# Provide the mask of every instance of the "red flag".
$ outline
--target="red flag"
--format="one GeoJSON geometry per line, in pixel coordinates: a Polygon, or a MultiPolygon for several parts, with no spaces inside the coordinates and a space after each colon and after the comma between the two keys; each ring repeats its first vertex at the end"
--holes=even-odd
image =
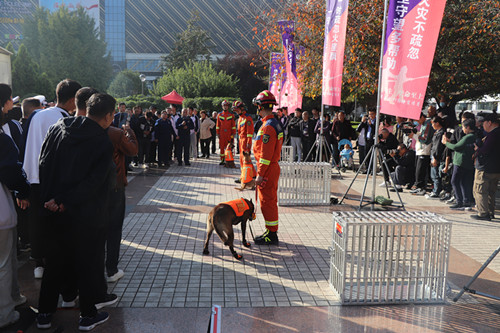
{"type": "Polygon", "coordinates": [[[327,105],[340,106],[341,102],[341,94],[344,52],[346,33],[348,9],[348,0],[327,0],[327,7],[325,27],[325,36],[323,62],[322,102],[323,104],[327,105]]]}
{"type": "Polygon", "coordinates": [[[389,7],[387,19],[387,26],[383,62],[381,89],[381,113],[414,119],[418,119],[422,110],[428,81],[446,0],[409,0],[401,1],[391,0],[389,7]]]}

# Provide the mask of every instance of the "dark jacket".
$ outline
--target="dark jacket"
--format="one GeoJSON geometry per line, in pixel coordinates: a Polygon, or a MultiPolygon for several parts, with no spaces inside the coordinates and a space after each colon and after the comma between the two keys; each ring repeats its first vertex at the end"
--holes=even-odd
{"type": "Polygon", "coordinates": [[[413,172],[415,171],[415,151],[413,150],[407,149],[407,152],[402,156],[397,155],[395,156],[395,160],[398,166],[399,165],[405,167],[413,172]]]}
{"type": "Polygon", "coordinates": [[[130,118],[130,127],[134,132],[138,140],[142,140],[143,138],[143,131],[141,127],[141,123],[140,118],[143,116],[133,114],[130,118]]]}
{"type": "MultiPolygon", "coordinates": [[[[326,142],[331,145],[334,140],[332,137],[332,133],[331,131],[332,127],[332,123],[328,121],[323,121],[323,137],[324,135],[326,142]]],[[[315,128],[315,132],[316,134],[320,134],[321,132],[321,125],[320,127],[321,122],[318,121],[315,128]]]]}
{"type": "Polygon", "coordinates": [[[12,138],[5,134],[0,127],[0,183],[4,184],[10,190],[15,192],[17,198],[21,199],[25,199],[29,196],[30,190],[30,185],[22,168],[22,163],[18,160],[19,152],[12,138]]]}
{"type": "Polygon", "coordinates": [[[389,133],[388,137],[385,139],[381,139],[380,141],[381,149],[383,153],[387,154],[388,150],[393,150],[398,148],[399,143],[395,135],[391,133],[389,133]]]}
{"type": "Polygon", "coordinates": [[[314,141],[316,137],[314,130],[315,130],[316,121],[312,119],[308,119],[308,121],[301,120],[300,125],[301,136],[302,140],[310,141],[314,141]]]}
{"type": "Polygon", "coordinates": [[[333,122],[332,129],[332,135],[334,140],[337,140],[336,137],[340,137],[340,140],[345,139],[351,139],[354,137],[353,133],[353,129],[349,120],[346,119],[342,122],[337,119],[333,122]]]}
{"type": "Polygon", "coordinates": [[[149,119],[144,116],[143,116],[139,118],[139,125],[142,131],[143,135],[143,139],[149,141],[151,140],[152,134],[154,127],[154,123],[152,118],[149,119]]]}
{"type": "Polygon", "coordinates": [[[192,117],[187,116],[185,117],[179,117],[176,122],[176,127],[178,131],[178,136],[181,137],[189,137],[190,135],[190,130],[194,129],[194,124],[191,118],[192,117]],[[181,124],[185,121],[185,125],[181,124]]]}
{"type": "Polygon", "coordinates": [[[156,122],[154,129],[155,135],[155,139],[157,139],[160,141],[171,142],[172,138],[175,134],[174,130],[172,126],[172,123],[170,117],[165,120],[164,120],[160,118],[156,122]]]}
{"type": "Polygon", "coordinates": [[[301,137],[301,134],[300,123],[302,119],[298,117],[293,117],[289,119],[287,127],[288,129],[288,136],[291,137],[301,137]]]}
{"type": "Polygon", "coordinates": [[[108,219],[108,206],[109,192],[115,185],[116,176],[114,164],[112,160],[113,146],[106,131],[96,122],[84,116],[61,118],[48,132],[41,149],[40,158],[40,177],[41,199],[42,204],[54,198],[57,204],[63,204],[67,212],[71,217],[71,222],[84,223],[88,226],[99,227],[105,227],[108,219]]]}
{"type": "Polygon", "coordinates": [[[488,133],[487,133],[482,144],[475,153],[476,160],[475,165],[477,170],[485,171],[483,172],[488,173],[500,173],[500,149],[499,151],[500,143],[500,127],[497,127],[488,133]]]}
{"type": "Polygon", "coordinates": [[[372,125],[370,122],[370,120],[365,121],[367,122],[361,122],[357,128],[357,132],[361,132],[364,127],[365,131],[365,139],[368,141],[374,141],[374,137],[377,133],[375,130],[375,123],[374,121],[372,125]],[[371,128],[371,131],[368,130],[371,128]]]}
{"type": "Polygon", "coordinates": [[[442,143],[442,137],[445,133],[445,130],[446,129],[442,128],[434,132],[431,144],[431,157],[437,161],[438,161],[438,164],[442,159],[442,155],[444,150],[446,146],[442,143]]]}

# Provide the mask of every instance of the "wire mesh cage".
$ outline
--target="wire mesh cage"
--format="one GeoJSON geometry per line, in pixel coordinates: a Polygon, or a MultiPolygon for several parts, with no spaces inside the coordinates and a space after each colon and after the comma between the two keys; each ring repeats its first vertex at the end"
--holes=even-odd
{"type": "Polygon", "coordinates": [[[280,174],[278,189],[278,204],[282,206],[303,205],[326,205],[330,204],[331,185],[331,164],[324,162],[302,162],[298,163],[284,162],[280,162],[281,173],[280,174]]]}
{"type": "Polygon", "coordinates": [[[281,156],[280,161],[287,162],[293,162],[294,160],[293,151],[293,147],[291,146],[282,146],[281,152],[281,156]]]}
{"type": "Polygon", "coordinates": [[[333,289],[339,294],[342,304],[364,305],[368,304],[445,303],[451,232],[451,223],[439,216],[428,212],[334,212],[333,217],[333,243],[330,249],[331,261],[329,282],[333,289]]]}

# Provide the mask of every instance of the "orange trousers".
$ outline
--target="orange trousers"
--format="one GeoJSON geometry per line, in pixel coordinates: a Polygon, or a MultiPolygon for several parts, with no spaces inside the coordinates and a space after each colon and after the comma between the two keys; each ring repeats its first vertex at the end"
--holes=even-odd
{"type": "Polygon", "coordinates": [[[278,163],[270,163],[267,174],[267,179],[263,188],[259,186],[257,188],[258,196],[261,206],[261,210],[265,220],[266,227],[269,231],[274,232],[278,231],[278,204],[277,195],[278,183],[280,172],[280,168],[278,163]]]}
{"type": "Polygon", "coordinates": [[[224,161],[225,154],[225,150],[228,144],[232,139],[231,140],[231,135],[228,131],[228,133],[221,132],[219,136],[220,157],[222,161],[223,159],[224,161]]]}

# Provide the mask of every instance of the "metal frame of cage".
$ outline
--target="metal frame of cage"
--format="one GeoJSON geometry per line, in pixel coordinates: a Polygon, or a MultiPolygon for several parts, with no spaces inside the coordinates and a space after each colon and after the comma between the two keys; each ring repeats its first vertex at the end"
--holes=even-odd
{"type": "Polygon", "coordinates": [[[329,282],[331,286],[340,297],[342,304],[347,305],[424,303],[445,303],[446,287],[452,224],[438,215],[427,212],[335,212],[333,216],[333,243],[330,249],[331,261],[329,282]]]}
{"type": "Polygon", "coordinates": [[[288,162],[280,162],[281,173],[280,174],[278,189],[278,204],[281,206],[306,205],[329,205],[331,192],[331,164],[324,162],[302,162],[298,163],[288,162]]]}
{"type": "Polygon", "coordinates": [[[285,162],[294,162],[293,149],[293,147],[291,146],[282,146],[281,152],[281,156],[280,161],[285,162]]]}

